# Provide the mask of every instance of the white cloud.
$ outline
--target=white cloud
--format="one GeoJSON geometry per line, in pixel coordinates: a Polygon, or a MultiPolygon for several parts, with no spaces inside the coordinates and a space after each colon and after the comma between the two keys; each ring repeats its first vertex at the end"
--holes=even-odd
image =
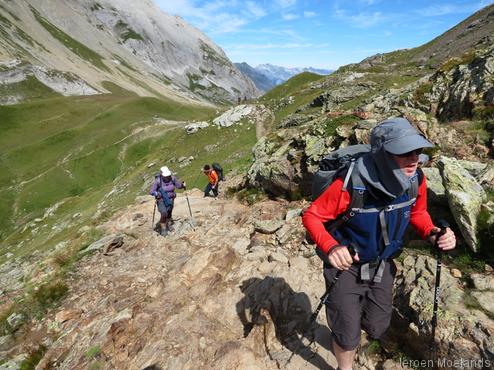
{"type": "Polygon", "coordinates": [[[280,6],[283,8],[287,8],[292,6],[295,5],[297,0],[276,0],[275,2],[280,6]]]}
{"type": "Polygon", "coordinates": [[[188,18],[198,28],[209,34],[215,34],[228,33],[237,31],[248,23],[253,17],[257,17],[263,13],[262,8],[256,7],[254,2],[250,0],[251,5],[248,9],[250,13],[242,15],[238,13],[238,8],[239,2],[236,0],[228,1],[220,0],[210,1],[201,6],[195,5],[194,0],[155,0],[162,10],[170,14],[177,15],[188,18]]]}
{"type": "Polygon", "coordinates": [[[267,13],[265,9],[264,9],[259,5],[253,1],[247,1],[246,3],[247,11],[253,15],[258,18],[264,17],[267,13]]]}
{"type": "Polygon", "coordinates": [[[470,4],[453,4],[433,5],[417,10],[416,13],[426,17],[430,17],[441,16],[452,14],[457,14],[472,13],[480,9],[489,3],[492,3],[492,1],[481,1],[470,4]]]}
{"type": "Polygon", "coordinates": [[[278,49],[308,49],[306,48],[315,49],[326,48],[330,45],[327,43],[316,44],[312,43],[270,43],[266,44],[265,43],[261,44],[238,44],[227,47],[226,48],[231,51],[240,50],[255,50],[278,49]]]}
{"type": "Polygon", "coordinates": [[[162,10],[170,14],[174,15],[187,16],[191,16],[196,14],[197,10],[192,3],[188,0],[156,0],[156,2],[162,10]]]}
{"type": "Polygon", "coordinates": [[[292,13],[284,13],[283,15],[282,13],[282,18],[287,21],[295,20],[295,19],[299,18],[299,15],[292,13]]]}
{"type": "Polygon", "coordinates": [[[379,2],[381,0],[359,0],[359,2],[364,4],[368,6],[374,5],[375,4],[379,2]]]}
{"type": "Polygon", "coordinates": [[[312,11],[304,11],[303,13],[305,18],[311,18],[316,16],[316,13],[312,11]]]}
{"type": "Polygon", "coordinates": [[[382,14],[384,13],[379,12],[365,13],[361,13],[354,15],[348,15],[344,10],[337,9],[334,14],[339,18],[345,21],[354,27],[359,28],[366,28],[374,26],[386,20],[388,18],[382,14]]]}

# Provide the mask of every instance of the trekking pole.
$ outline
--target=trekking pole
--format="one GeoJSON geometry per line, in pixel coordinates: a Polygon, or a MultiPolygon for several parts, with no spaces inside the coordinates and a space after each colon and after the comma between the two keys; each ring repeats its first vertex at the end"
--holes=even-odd
{"type": "MultiPolygon", "coordinates": [[[[321,296],[320,301],[315,311],[311,314],[309,322],[309,330],[316,320],[318,316],[320,311],[327,301],[330,293],[332,289],[342,274],[346,270],[338,270],[331,282],[329,283],[325,293],[321,296]]],[[[297,354],[300,349],[302,342],[300,341],[295,351],[293,351],[285,364],[285,368],[289,364],[293,356],[297,354]]],[[[328,257],[321,251],[317,248],[317,254],[329,263],[328,257]]],[[[348,249],[352,257],[355,256],[355,251],[353,247],[349,246],[348,249]]],[[[307,347],[309,347],[313,344],[315,340],[315,335],[311,340],[307,347]]]]}
{"type": "Polygon", "coordinates": [[[193,218],[193,216],[191,210],[189,199],[186,193],[185,192],[186,200],[187,202],[190,215],[191,218],[193,218]]]}
{"type": "Polygon", "coordinates": [[[154,205],[153,210],[152,225],[152,229],[154,229],[154,224],[155,216],[157,205],[156,199],[154,205]]]}
{"type": "Polygon", "coordinates": [[[186,193],[185,192],[186,200],[188,205],[191,221],[189,223],[193,230],[195,231],[195,228],[193,224],[194,220],[193,221],[193,216],[191,210],[189,199],[186,193]]]}
{"type": "Polygon", "coordinates": [[[434,361],[436,357],[437,347],[435,343],[435,335],[437,324],[438,307],[440,296],[440,279],[442,264],[442,251],[438,247],[438,241],[440,237],[446,233],[446,229],[450,226],[445,220],[438,220],[438,226],[441,230],[436,234],[436,239],[434,245],[435,250],[436,248],[436,267],[434,297],[433,313],[431,323],[431,331],[432,341],[431,345],[434,361]]]}

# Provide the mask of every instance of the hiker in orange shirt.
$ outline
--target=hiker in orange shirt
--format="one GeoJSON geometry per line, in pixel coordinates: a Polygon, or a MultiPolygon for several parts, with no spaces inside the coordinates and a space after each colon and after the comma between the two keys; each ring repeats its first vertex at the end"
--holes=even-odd
{"type": "Polygon", "coordinates": [[[203,166],[203,173],[208,176],[208,181],[209,181],[204,191],[204,197],[210,196],[210,193],[212,189],[214,197],[215,199],[218,195],[218,187],[219,177],[216,171],[207,164],[203,166]]]}

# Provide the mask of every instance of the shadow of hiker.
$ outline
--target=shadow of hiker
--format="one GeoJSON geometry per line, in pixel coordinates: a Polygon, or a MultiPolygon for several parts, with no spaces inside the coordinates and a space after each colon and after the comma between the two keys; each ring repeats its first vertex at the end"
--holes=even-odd
{"type": "MultiPolygon", "coordinates": [[[[265,327],[272,322],[277,340],[294,354],[299,356],[319,369],[333,369],[318,352],[313,350],[308,344],[311,340],[329,350],[331,334],[328,328],[315,322],[310,326],[310,317],[312,309],[308,296],[302,292],[295,292],[286,282],[283,278],[266,277],[262,278],[251,278],[242,282],[240,288],[244,296],[236,305],[237,313],[244,327],[244,337],[248,337],[251,332],[256,326],[265,327]]],[[[271,359],[277,361],[279,365],[285,365],[289,358],[285,355],[284,359],[280,358],[280,353],[271,353],[266,342],[268,338],[264,337],[264,348],[271,359]]],[[[266,335],[266,329],[263,334],[266,335]]]]}

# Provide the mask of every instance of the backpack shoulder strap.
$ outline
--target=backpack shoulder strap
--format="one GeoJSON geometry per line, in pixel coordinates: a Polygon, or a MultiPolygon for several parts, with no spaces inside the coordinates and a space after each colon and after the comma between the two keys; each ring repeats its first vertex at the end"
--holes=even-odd
{"type": "Polygon", "coordinates": [[[416,176],[415,174],[410,181],[411,181],[411,185],[408,190],[409,199],[415,199],[418,195],[418,189],[420,185],[421,185],[423,181],[425,176],[422,170],[423,169],[418,168],[416,172],[416,176]]]}
{"type": "Polygon", "coordinates": [[[345,212],[339,215],[337,219],[329,223],[326,229],[331,233],[355,215],[355,211],[364,207],[366,189],[364,184],[357,169],[355,161],[352,161],[345,176],[342,191],[348,191],[348,187],[350,187],[350,203],[345,212]]]}
{"type": "MultiPolygon", "coordinates": [[[[365,195],[366,188],[356,167],[352,172],[351,177],[352,185],[351,202],[349,206],[350,210],[360,209],[364,207],[365,195]]],[[[354,163],[356,162],[351,162],[354,163]]]]}

